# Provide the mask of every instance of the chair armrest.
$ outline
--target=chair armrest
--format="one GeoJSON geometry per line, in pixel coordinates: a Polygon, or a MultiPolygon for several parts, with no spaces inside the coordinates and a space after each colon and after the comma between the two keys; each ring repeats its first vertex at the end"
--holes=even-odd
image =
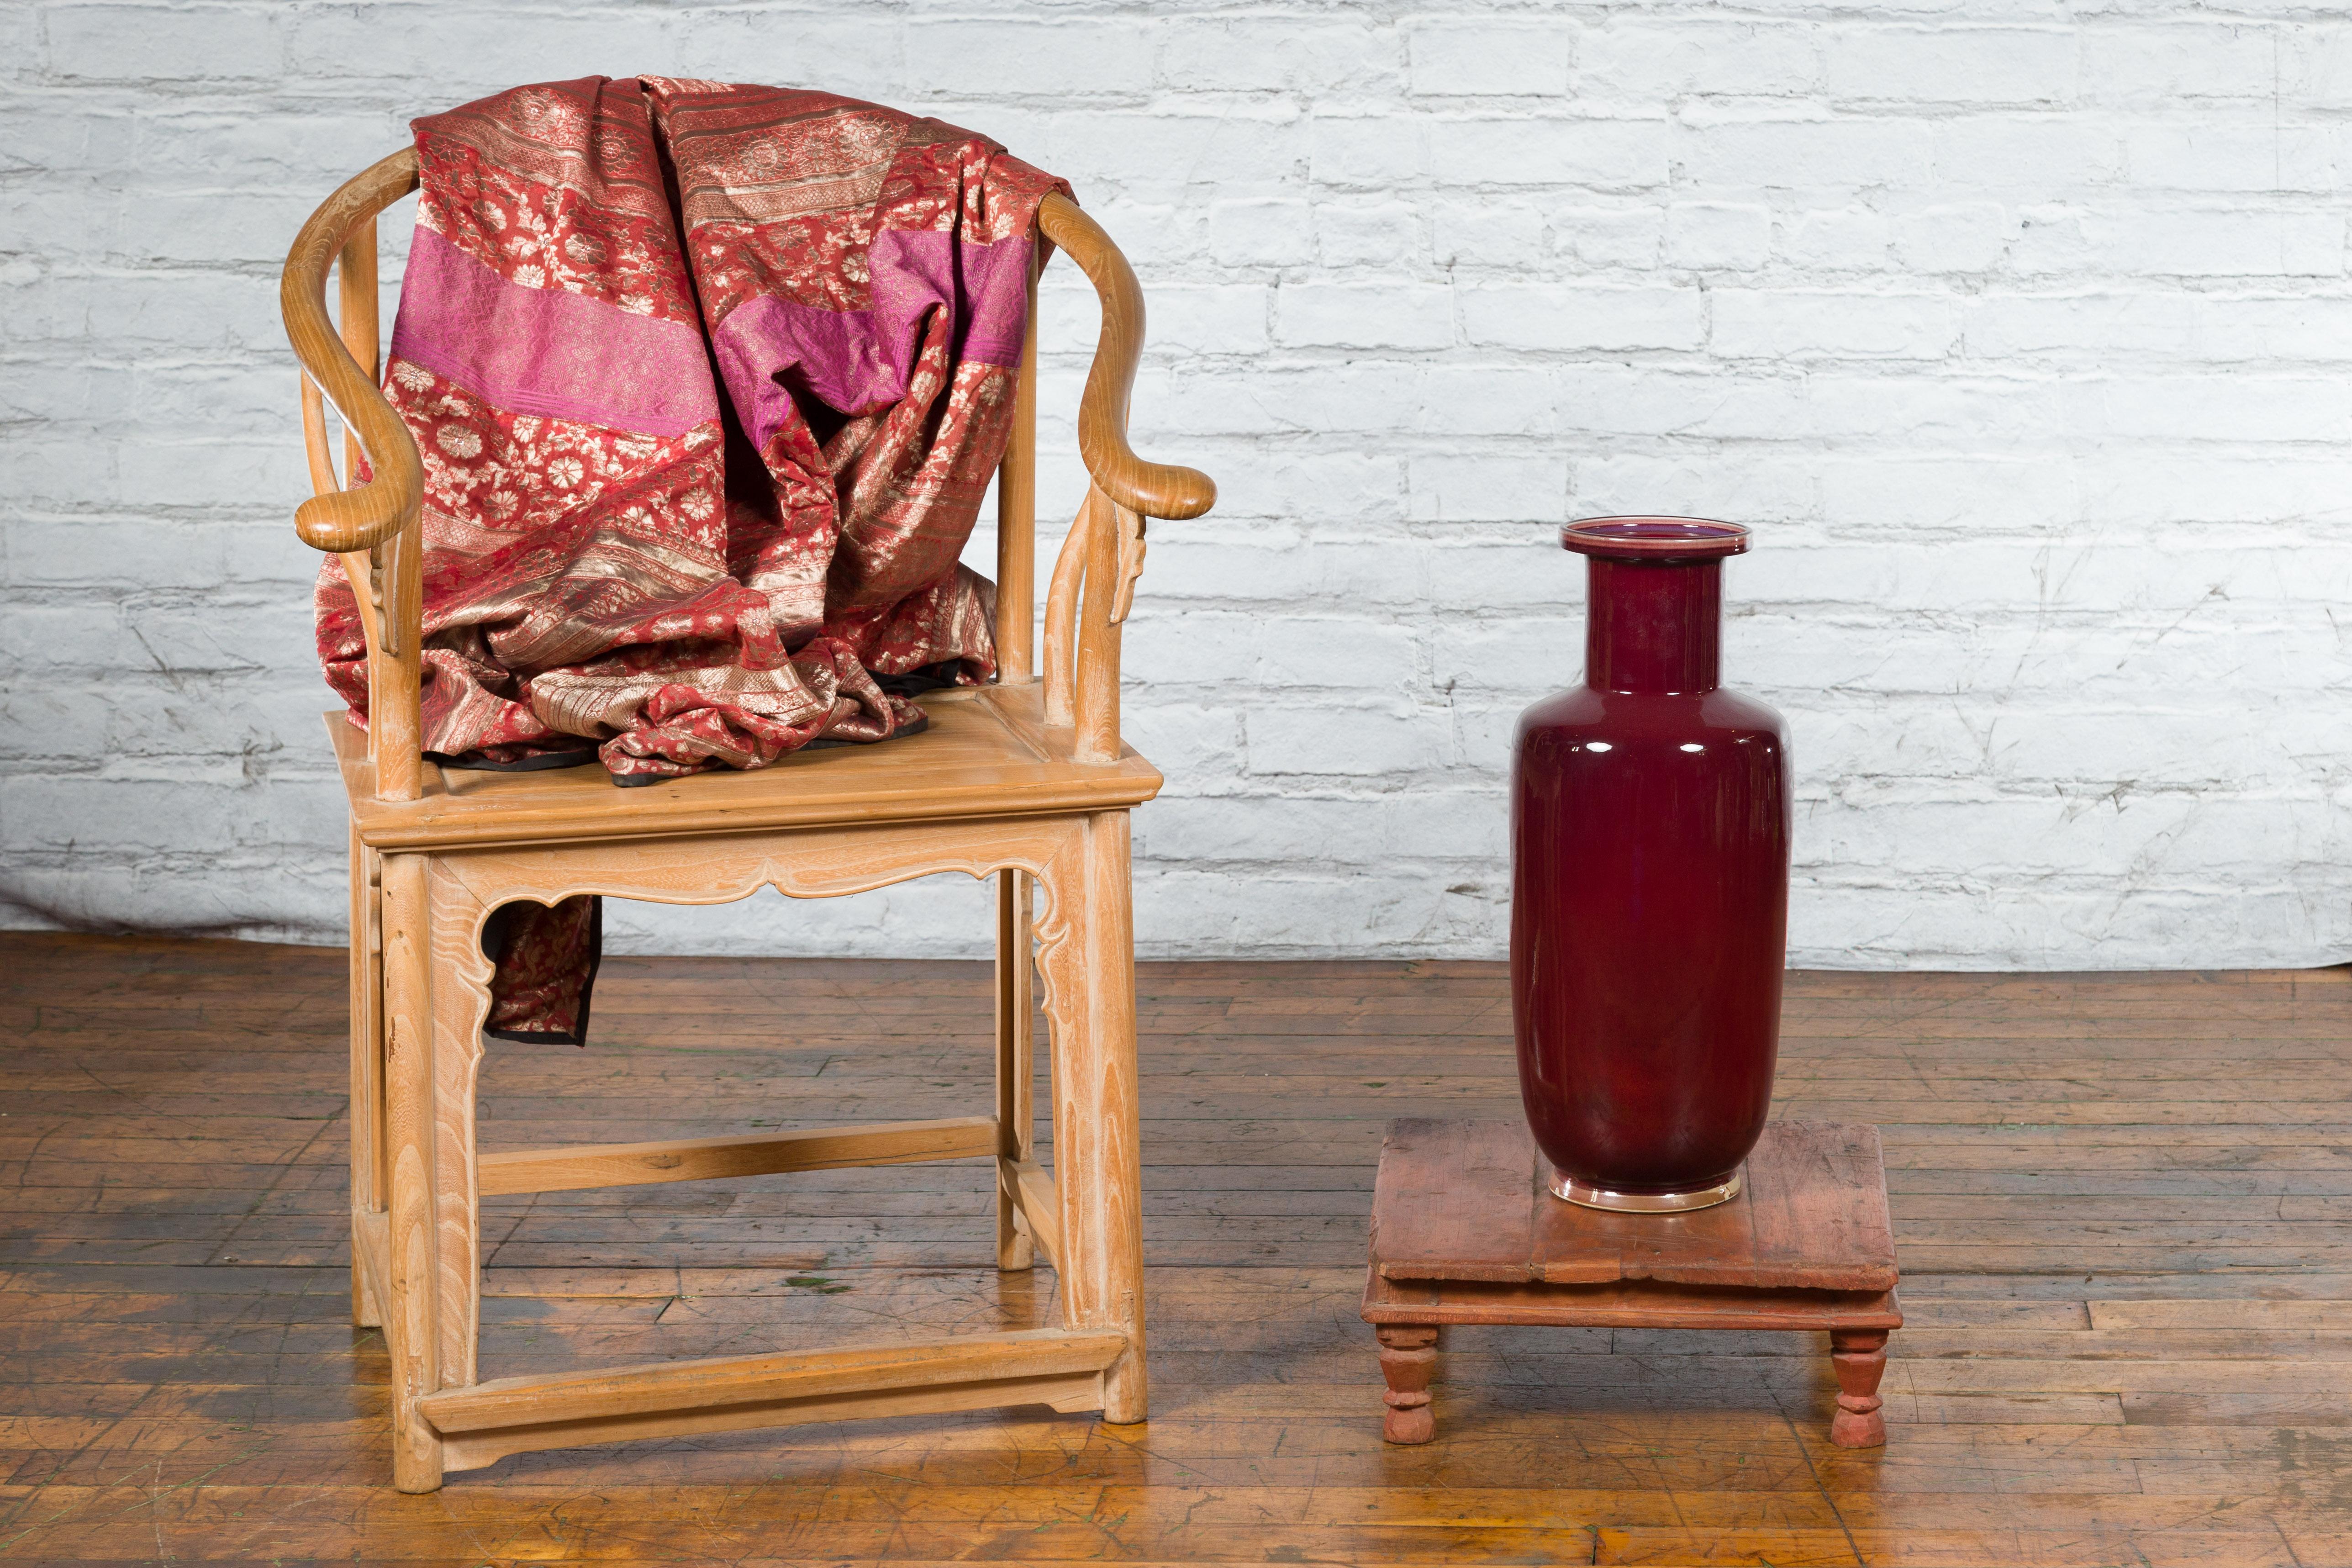
{"type": "Polygon", "coordinates": [[[1145,314],[1141,290],[1127,260],[1105,231],[1070,200],[1057,193],[1045,196],[1035,219],[1042,236],[1068,254],[1096,286],[1101,300],[1102,322],[1096,355],[1081,401],[1078,426],[1081,456],[1096,486],[1113,502],[1147,517],[1185,521],[1206,513],[1215,501],[1215,485],[1207,476],[1191,468],[1149,462],[1131,450],[1127,437],[1129,401],[1143,346],[1145,314]]]}
{"type": "Polygon", "coordinates": [[[297,508],[295,527],[303,541],[320,551],[344,553],[373,550],[417,515],[422,493],[421,460],[413,436],[341,341],[326,310],[325,288],[328,272],[353,228],[418,186],[416,156],[413,148],[394,153],[344,184],[314,212],[293,241],[281,279],[281,309],[289,340],[308,377],[334,406],[367,457],[373,477],[367,484],[315,496],[297,508]]]}

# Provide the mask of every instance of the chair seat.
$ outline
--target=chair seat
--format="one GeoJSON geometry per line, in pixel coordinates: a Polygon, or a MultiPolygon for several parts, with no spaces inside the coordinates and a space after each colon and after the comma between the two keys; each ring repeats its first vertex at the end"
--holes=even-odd
{"type": "Polygon", "coordinates": [[[917,700],[931,721],[927,731],[879,743],[801,751],[755,771],[718,770],[642,787],[618,788],[597,765],[515,773],[427,767],[425,794],[415,802],[377,801],[365,735],[336,710],[326,716],[359,837],[377,850],[417,850],[895,822],[1120,809],[1151,799],[1163,781],[1158,771],[1129,748],[1110,763],[1081,763],[1069,757],[1074,731],[1044,726],[1041,683],[943,689],[917,700]]]}

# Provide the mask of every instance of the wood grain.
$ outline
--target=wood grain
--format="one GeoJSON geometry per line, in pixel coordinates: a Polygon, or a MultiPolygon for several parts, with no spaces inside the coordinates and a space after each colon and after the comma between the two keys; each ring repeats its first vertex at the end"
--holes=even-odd
{"type": "Polygon", "coordinates": [[[301,405],[314,496],[296,510],[296,531],[307,544],[340,555],[362,608],[369,655],[371,793],[388,802],[414,801],[424,787],[421,710],[422,574],[422,462],[414,437],[377,385],[380,353],[376,296],[376,216],[417,186],[416,153],[409,147],[390,154],[347,182],[325,200],[298,231],[281,274],[280,306],[286,333],[303,372],[301,405]],[[355,482],[340,480],[327,451],[321,395],[334,406],[347,431],[345,473],[355,482]],[[340,273],[340,327],[326,313],[325,287],[330,269],[340,273]],[[362,455],[371,471],[365,484],[354,481],[362,455]]]}
{"type": "Polygon", "coordinates": [[[485,1196],[729,1178],[788,1172],[949,1160],[996,1152],[999,1138],[995,1117],[964,1117],[931,1121],[802,1130],[789,1132],[487,1152],[478,1155],[479,1190],[485,1196]]]}
{"type": "Polygon", "coordinates": [[[1034,1160],[1034,1145],[1035,1008],[1034,887],[1024,873],[1008,869],[996,877],[995,982],[993,1002],[996,1052],[994,1152],[1000,1163],[997,1249],[999,1268],[1024,1269],[1033,1266],[1035,1243],[1034,1211],[1024,1205],[1018,1181],[1003,1179],[1034,1160]]]}
{"type": "MultiPolygon", "coordinates": [[[[821,833],[641,835],[611,842],[511,843],[455,855],[404,851],[382,857],[387,940],[396,950],[385,1001],[393,1029],[384,1120],[366,1135],[395,1152],[382,1317],[397,1327],[394,1483],[404,1492],[436,1489],[446,1474],[531,1450],[824,1420],[963,1411],[1007,1402],[1103,1409],[1110,1420],[1140,1422],[1147,1407],[1137,1142],[1135,1029],[1128,819],[1124,810],[1101,814],[855,822],[821,833]],[[796,898],[835,898],[949,870],[995,879],[1011,902],[1000,911],[1000,943],[1025,967],[1033,940],[1054,1047],[1055,1180],[1031,1161],[1011,1159],[996,1117],[936,1119],[825,1131],[576,1145],[485,1157],[478,1152],[478,1082],[492,972],[481,938],[490,911],[521,900],[548,904],[586,893],[692,905],[736,901],[767,887],[796,898]],[[520,1407],[561,1385],[534,1378],[504,1388],[509,1417],[447,1442],[428,1410],[459,1408],[478,1380],[483,1194],[520,1194],[967,1157],[996,1161],[1001,1199],[1047,1247],[1061,1284],[1063,1328],[1116,1337],[1121,1352],[1079,1370],[1057,1366],[996,1376],[961,1375],[956,1358],[931,1358],[942,1376],[935,1388],[825,1386],[812,1392],[686,1403],[737,1372],[769,1386],[765,1364],[725,1359],[683,1384],[638,1368],[598,1375],[607,1408],[536,1415],[520,1407]],[[662,1390],[656,1408],[626,1408],[622,1388],[634,1383],[662,1390]]],[[[1006,1003],[1026,993],[1000,980],[996,1005],[998,1075],[1016,1069],[1004,1028],[1006,1003]]],[[[354,1211],[354,1242],[373,1246],[373,1215],[354,1211]]],[[[379,1271],[360,1272],[358,1322],[379,1271]]],[[[1032,1103],[998,1083],[1000,1104],[1032,1103]]]]}
{"type": "MultiPolygon", "coordinates": [[[[2332,1564],[2352,1560],[2352,989],[2345,973],[2056,975],[1795,973],[1789,981],[1778,1117],[1875,1121],[1884,1132],[1906,1321],[1878,1392],[1894,1444],[1847,1451],[1827,1440],[1838,1392],[1824,1332],[1450,1327],[1435,1362],[1444,1439],[1412,1448],[1382,1444],[1374,1332],[1360,1321],[1368,1216],[1382,1129],[1399,1116],[1516,1116],[1506,976],[1497,965],[1421,963],[1149,963],[1135,972],[1151,1419],[1136,1429],[1036,1407],[667,1438],[505,1459],[418,1498],[388,1489],[392,1364],[381,1332],[350,1326],[346,953],[281,946],[8,933],[0,944],[0,1560],[751,1561],[1524,1562],[2332,1564]]],[[[992,1160],[484,1199],[481,1370],[494,1378],[1051,1326],[1059,1317],[1052,1269],[997,1273],[992,1160]]],[[[482,1064],[483,1137],[506,1148],[972,1114],[994,1097],[993,969],[989,963],[610,959],[586,1050],[495,1044],[482,1064]]],[[[1040,1061],[1035,1148],[1051,1164],[1050,1089],[1040,1061]]]]}
{"type": "Polygon", "coordinates": [[[1705,1210],[1668,1216],[1605,1213],[1559,1201],[1546,1191],[1548,1169],[1523,1119],[1437,1121],[1416,1117],[1391,1123],[1384,1143],[1375,1200],[1379,1271],[1389,1279],[1533,1280],[1565,1285],[1647,1279],[1705,1287],[1886,1291],[1897,1281],[1895,1250],[1887,1218],[1881,1140],[1874,1127],[1780,1121],[1769,1124],[1746,1163],[1747,1188],[1739,1198],[1705,1210]]]}
{"type": "Polygon", "coordinates": [[[399,803],[379,801],[364,738],[336,712],[325,717],[361,840],[377,849],[432,849],[600,840],[622,837],[808,828],[905,820],[1088,811],[1135,805],[1157,795],[1162,776],[1129,747],[1107,763],[1077,760],[1071,731],[1045,725],[1040,685],[1023,686],[970,688],[925,695],[929,729],[875,747],[853,746],[799,752],[758,771],[719,770],[633,789],[614,789],[602,769],[591,767],[502,773],[428,767],[419,799],[399,803]]]}
{"type": "Polygon", "coordinates": [[[997,471],[998,518],[994,641],[1000,684],[1015,685],[1034,680],[1036,629],[1035,559],[1036,432],[1038,362],[1037,289],[1045,247],[1033,253],[1026,281],[1026,308],[1024,347],[1016,382],[1011,433],[997,471]]]}
{"type": "Polygon", "coordinates": [[[1189,468],[1150,462],[1135,455],[1128,442],[1129,403],[1144,342],[1145,308],[1141,289],[1128,261],[1105,231],[1074,202],[1057,194],[1046,196],[1036,217],[1038,233],[1069,255],[1096,285],[1101,306],[1101,331],[1077,416],[1080,451],[1094,485],[1117,505],[1150,517],[1185,521],[1206,513],[1214,505],[1216,488],[1206,475],[1189,468]]]}

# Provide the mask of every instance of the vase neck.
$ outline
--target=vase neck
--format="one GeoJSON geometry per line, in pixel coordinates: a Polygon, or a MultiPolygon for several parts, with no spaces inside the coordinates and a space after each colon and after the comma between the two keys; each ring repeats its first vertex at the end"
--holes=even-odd
{"type": "Polygon", "coordinates": [[[1632,692],[1704,693],[1720,685],[1721,561],[1646,562],[1616,560],[1589,556],[1585,683],[1597,689],[1632,692]]]}

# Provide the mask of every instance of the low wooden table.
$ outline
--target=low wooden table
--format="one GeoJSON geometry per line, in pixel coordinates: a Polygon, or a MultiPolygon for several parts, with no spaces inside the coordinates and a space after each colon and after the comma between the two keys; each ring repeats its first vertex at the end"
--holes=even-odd
{"type": "Polygon", "coordinates": [[[1841,1447],[1874,1447],[1886,1439],[1879,1394],[1889,1332],[1902,1325],[1879,1133],[1871,1125],[1770,1122],[1747,1163],[1743,1194],[1712,1208],[1676,1215],[1608,1214],[1563,1202],[1546,1190],[1547,1166],[1524,1122],[1411,1120],[1391,1123],[1377,1178],[1363,1319],[1376,1326],[1386,1389],[1385,1438],[1391,1443],[1427,1443],[1435,1434],[1430,1391],[1439,1327],[1448,1324],[1829,1331],[1839,1392],[1830,1438],[1841,1447]]]}

